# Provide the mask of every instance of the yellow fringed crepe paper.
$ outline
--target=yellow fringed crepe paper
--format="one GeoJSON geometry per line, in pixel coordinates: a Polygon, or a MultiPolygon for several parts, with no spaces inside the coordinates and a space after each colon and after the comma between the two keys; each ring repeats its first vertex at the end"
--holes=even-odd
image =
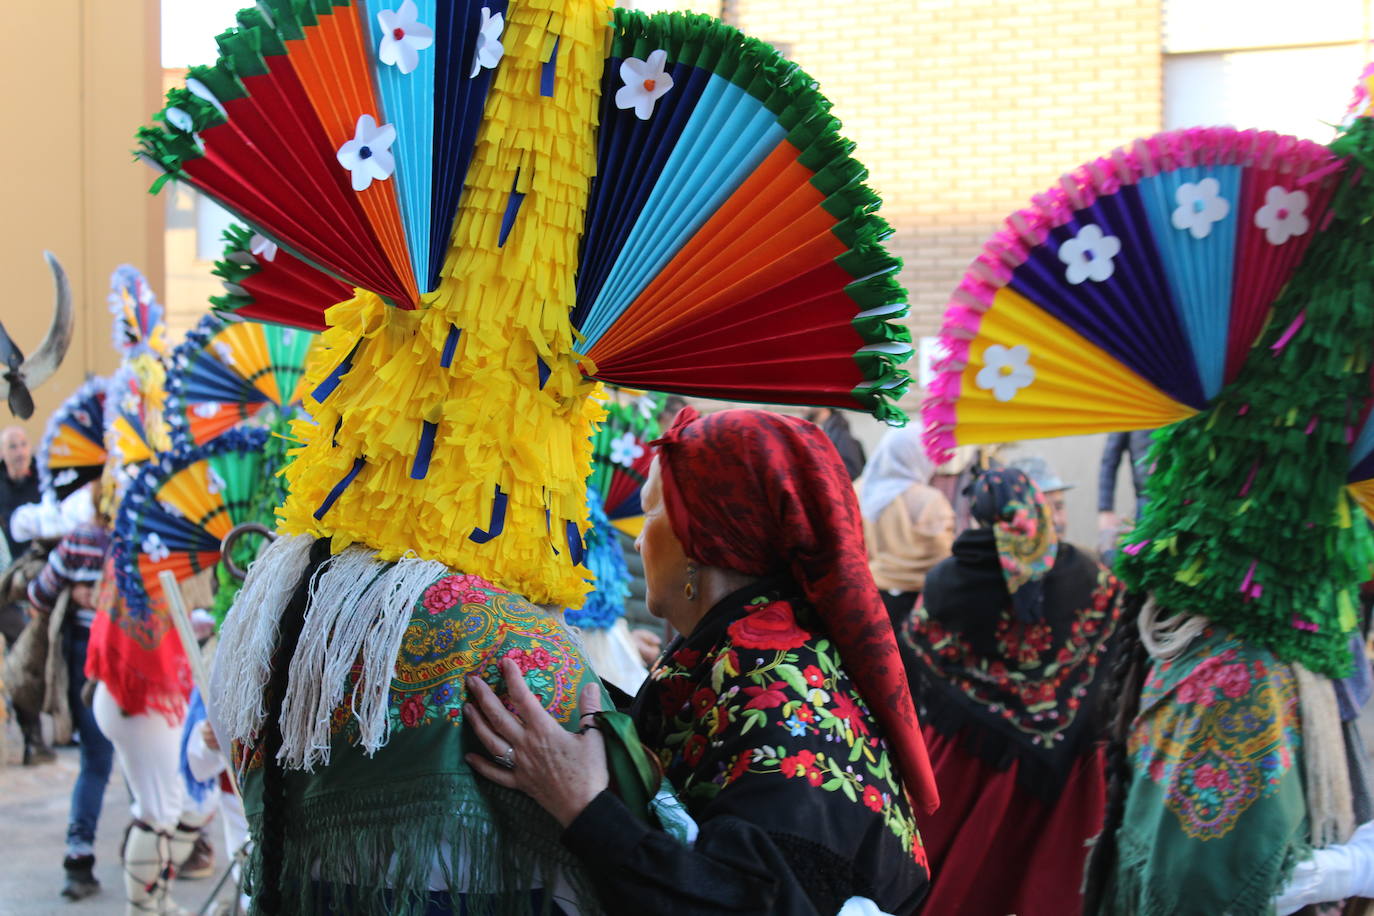
{"type": "Polygon", "coordinates": [[[305,398],[314,422],[296,422],[292,432],[304,442],[287,471],[290,496],[280,515],[282,531],[332,537],[334,551],[361,542],[389,561],[411,553],[483,577],[537,602],[580,607],[591,573],[570,561],[565,522],[586,529],[585,482],[590,470],[592,425],[603,416],[598,389],[580,370],[571,324],[577,251],[595,159],[596,115],[611,12],[608,2],[512,1],[506,14],[505,52],[493,82],[441,282],[418,311],[398,311],[366,291],[329,309],[320,358],[311,360],[305,390],[312,391],[352,352],[351,368],[322,403],[305,398]],[[428,473],[419,481],[410,477],[425,420],[439,425],[428,473]],[[475,529],[488,530],[497,485],[509,497],[502,533],[482,545],[470,539],[475,529]],[[526,195],[504,246],[497,245],[511,187],[526,195]],[[360,457],[367,463],[319,521],[313,516],[360,457]],[[540,70],[558,42],[554,98],[540,96],[540,70]],[[462,330],[450,368],[439,365],[451,326],[462,330]],[[537,356],[549,367],[548,382],[540,389],[537,356]]]}

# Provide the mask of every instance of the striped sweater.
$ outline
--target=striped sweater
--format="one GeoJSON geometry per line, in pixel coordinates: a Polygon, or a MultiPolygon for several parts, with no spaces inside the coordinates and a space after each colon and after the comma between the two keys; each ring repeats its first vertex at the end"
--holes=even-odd
{"type": "MultiPolygon", "coordinates": [[[[83,584],[95,585],[101,578],[104,558],[110,543],[110,535],[105,529],[92,522],[80,525],[64,537],[48,556],[46,564],[38,576],[28,585],[28,598],[37,610],[46,613],[52,610],[62,590],[70,585],[83,584]]],[[[75,608],[78,624],[89,626],[95,616],[92,608],[75,608]]]]}

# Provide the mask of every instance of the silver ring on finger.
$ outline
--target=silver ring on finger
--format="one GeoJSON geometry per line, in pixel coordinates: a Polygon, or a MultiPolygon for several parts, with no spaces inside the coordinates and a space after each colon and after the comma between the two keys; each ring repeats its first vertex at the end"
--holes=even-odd
{"type": "Polygon", "coordinates": [[[495,757],[495,762],[506,769],[511,770],[515,769],[515,749],[509,745],[504,753],[495,757]]]}

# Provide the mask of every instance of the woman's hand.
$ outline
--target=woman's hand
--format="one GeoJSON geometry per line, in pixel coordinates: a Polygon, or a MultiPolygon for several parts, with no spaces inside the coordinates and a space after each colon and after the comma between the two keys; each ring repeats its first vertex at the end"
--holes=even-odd
{"type": "MultiPolygon", "coordinates": [[[[514,716],[484,681],[468,676],[469,701],[465,709],[480,740],[493,758],[510,760],[514,765],[507,767],[475,752],[465,756],[475,771],[501,786],[525,792],[566,828],[609,783],[604,740],[596,729],[570,734],[546,711],[528,687],[519,666],[508,658],[500,662],[514,716]]],[[[579,697],[579,713],[584,717],[601,709],[599,686],[589,683],[579,697]]]]}

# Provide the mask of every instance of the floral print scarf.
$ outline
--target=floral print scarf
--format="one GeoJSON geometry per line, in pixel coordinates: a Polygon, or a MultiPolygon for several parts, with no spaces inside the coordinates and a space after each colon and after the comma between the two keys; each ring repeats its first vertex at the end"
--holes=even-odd
{"type": "Polygon", "coordinates": [[[690,814],[704,826],[714,817],[735,816],[764,830],[788,860],[819,911],[835,912],[849,895],[867,896],[908,913],[926,890],[928,869],[911,801],[897,771],[883,727],[860,694],[814,612],[787,582],[771,580],[739,591],[718,603],[689,635],[670,644],[637,697],[632,712],[642,741],[655,753],[690,814]],[[845,897],[832,901],[827,898],[836,886],[849,886],[845,897]]]}
{"type": "Polygon", "coordinates": [[[1040,619],[1043,611],[1043,579],[1054,566],[1058,551],[1058,542],[1049,508],[1043,496],[1035,485],[1022,471],[1012,468],[993,468],[982,473],[972,484],[972,516],[983,526],[993,530],[1001,569],[1017,618],[1025,624],[1040,619]]]}

